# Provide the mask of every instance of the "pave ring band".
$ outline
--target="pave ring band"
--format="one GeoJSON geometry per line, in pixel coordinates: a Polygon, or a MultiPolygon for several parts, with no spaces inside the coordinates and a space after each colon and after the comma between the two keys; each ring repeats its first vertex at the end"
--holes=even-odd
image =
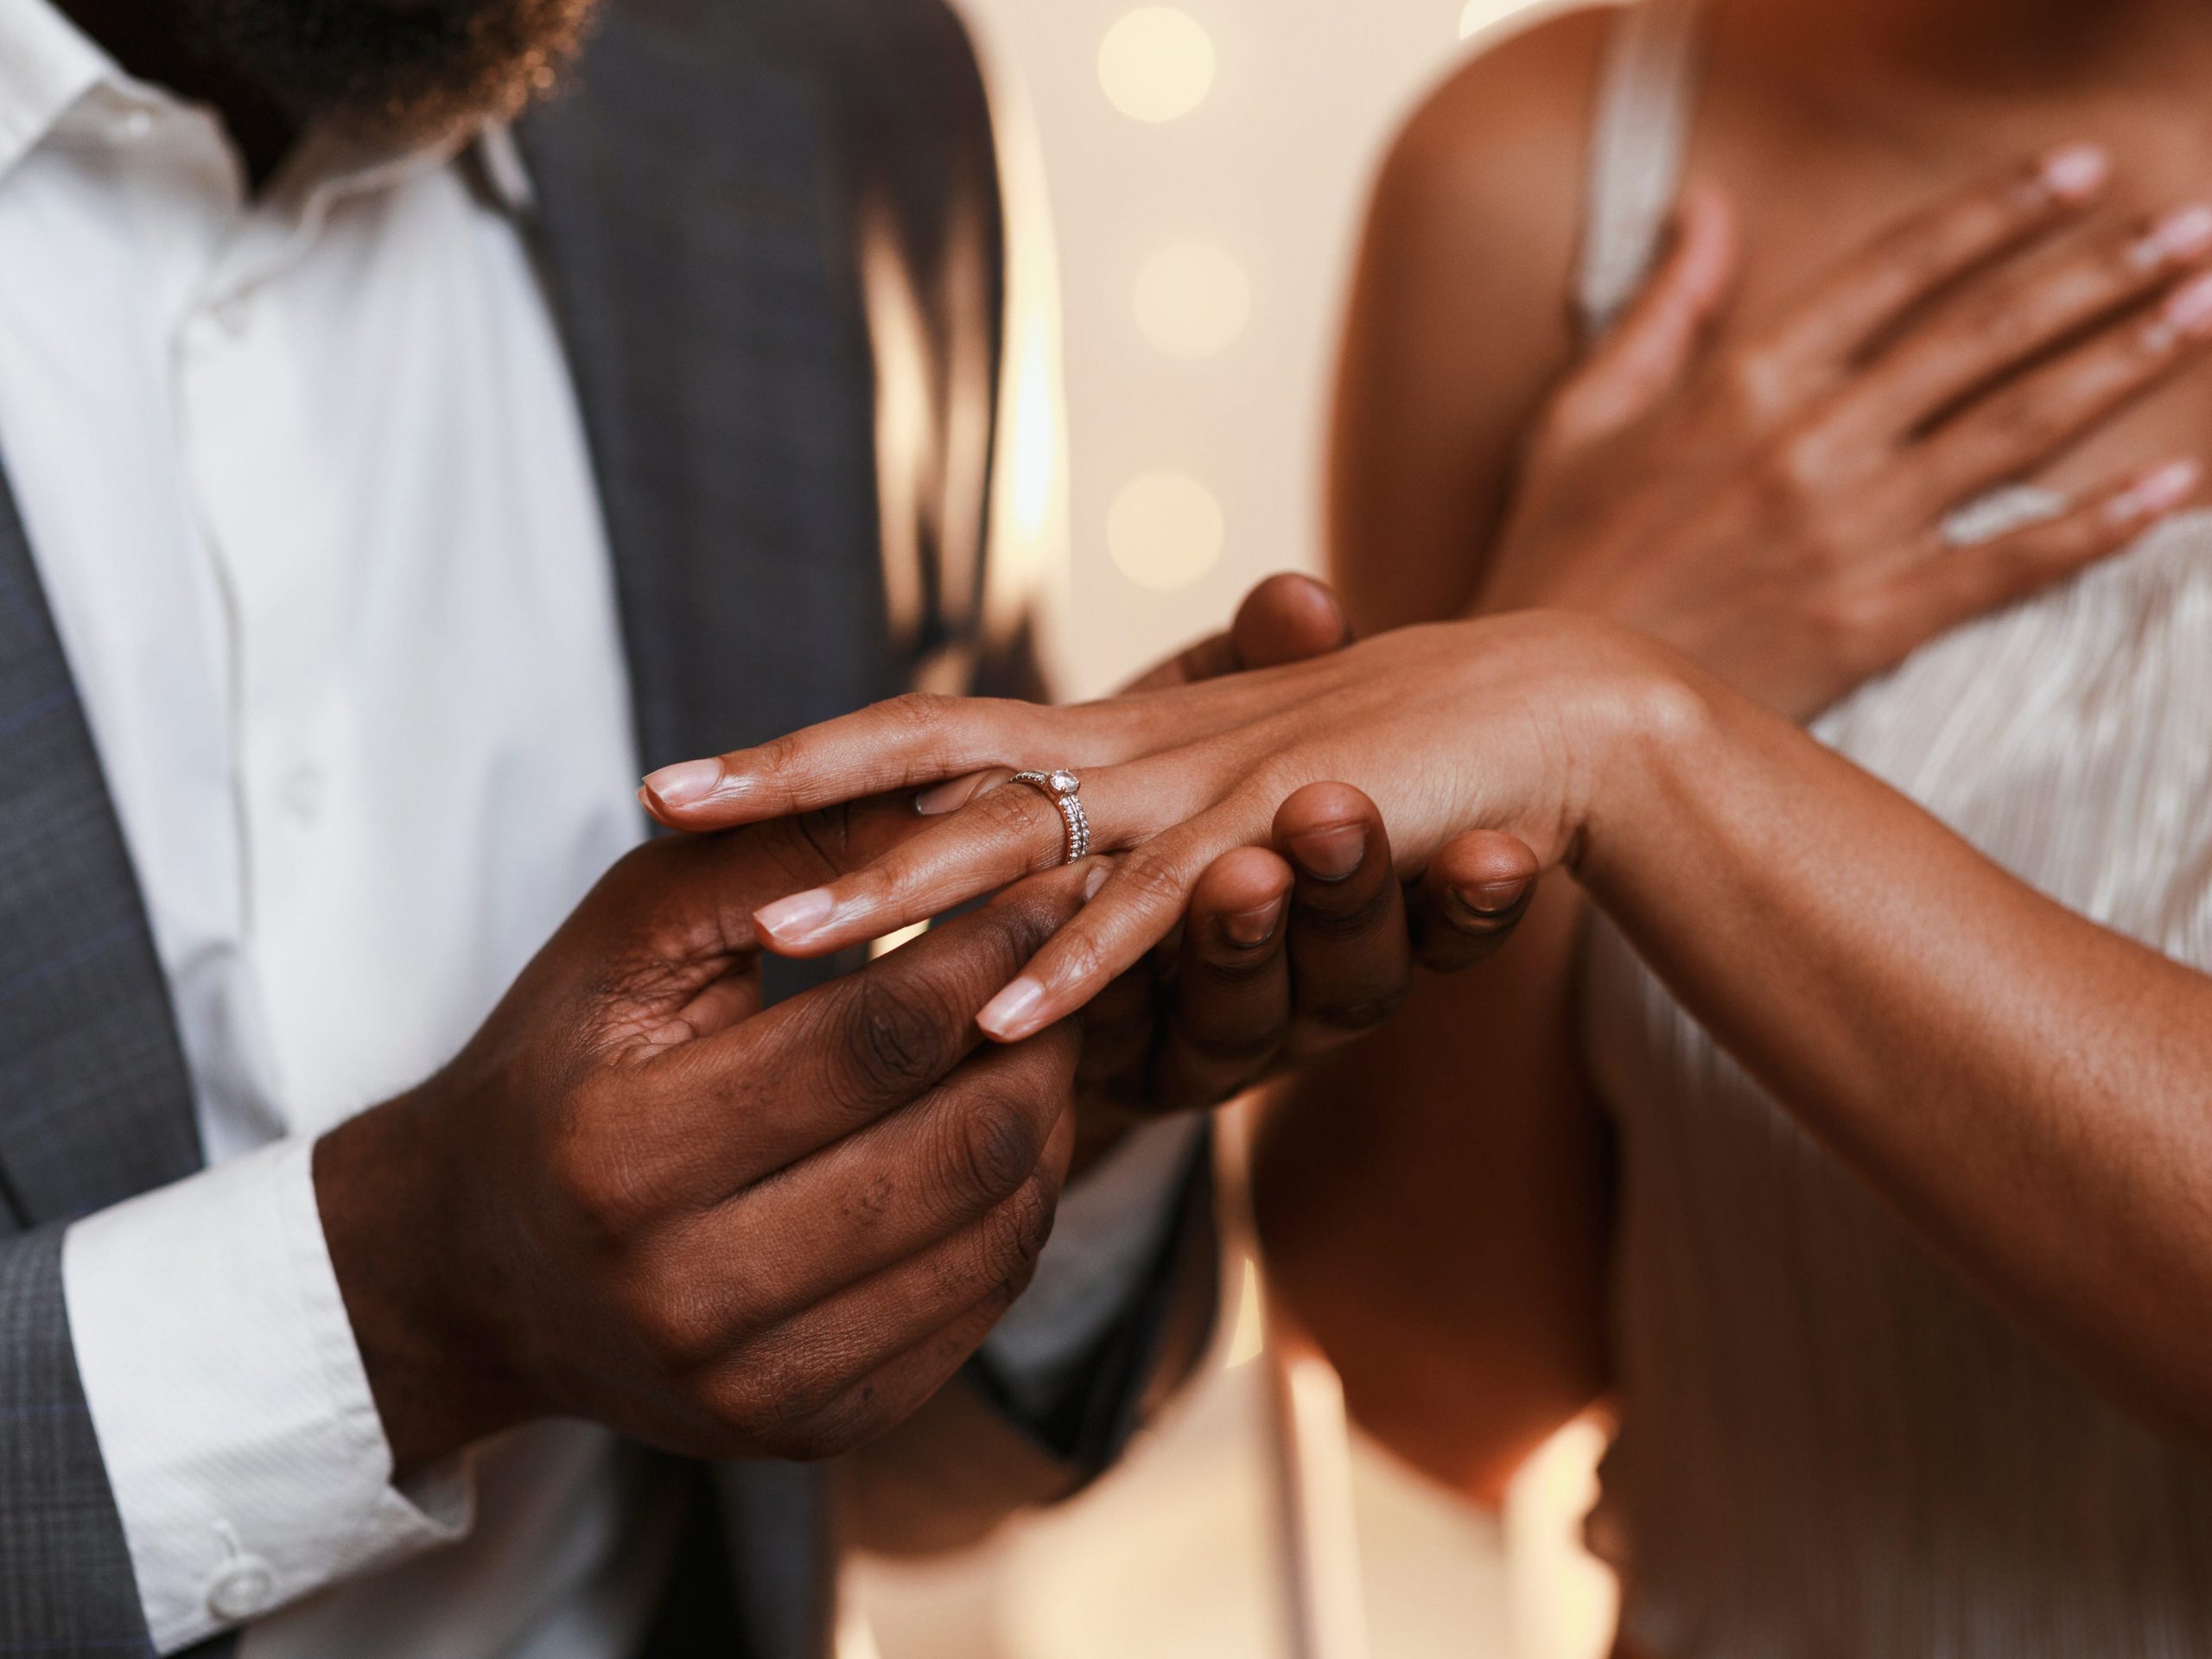
{"type": "Polygon", "coordinates": [[[1092,830],[1079,797],[1080,780],[1075,772],[1063,768],[1049,772],[1025,771],[1014,773],[1009,781],[1030,785],[1046,794],[1060,812],[1066,830],[1063,864],[1072,864],[1090,855],[1092,830]]]}

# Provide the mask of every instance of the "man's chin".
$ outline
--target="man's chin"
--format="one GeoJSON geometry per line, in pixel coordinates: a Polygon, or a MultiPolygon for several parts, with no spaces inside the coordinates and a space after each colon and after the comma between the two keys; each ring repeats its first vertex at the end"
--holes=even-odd
{"type": "Polygon", "coordinates": [[[581,48],[598,0],[190,0],[197,36],[209,54],[245,76],[301,125],[323,124],[378,142],[426,142],[491,119],[512,118],[533,99],[556,89],[581,48]]]}

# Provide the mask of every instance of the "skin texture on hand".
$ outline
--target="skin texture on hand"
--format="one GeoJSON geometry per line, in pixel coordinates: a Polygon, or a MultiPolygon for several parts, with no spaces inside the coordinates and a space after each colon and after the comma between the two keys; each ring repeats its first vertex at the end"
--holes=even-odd
{"type": "MultiPolygon", "coordinates": [[[[1668,702],[1683,683],[1663,650],[1589,619],[1534,614],[1408,630],[1310,662],[1082,707],[1054,709],[1008,702],[905,698],[712,763],[716,785],[677,815],[702,823],[747,821],[869,791],[918,788],[1030,755],[1051,754],[1079,770],[1098,849],[1127,852],[1087,907],[980,1016],[993,1037],[1014,1041],[1075,1011],[1166,937],[1185,913],[1199,877],[1226,852],[1268,843],[1281,804],[1308,783],[1348,782],[1382,810],[1402,874],[1417,876],[1452,838],[1479,831],[1518,840],[1541,868],[1571,858],[1591,779],[1618,747],[1665,722],[1668,702]]],[[[819,955],[944,911],[1055,860],[1063,842],[1058,811],[1040,792],[1022,787],[976,796],[855,874],[763,908],[755,922],[776,950],[819,955]]]]}
{"type": "MultiPolygon", "coordinates": [[[[1408,893],[1399,889],[1380,811],[1350,785],[1301,789],[1281,805],[1268,839],[1225,852],[1196,884],[1179,927],[1084,1007],[1077,1172],[1142,1118],[1217,1104],[1372,1027],[1405,999],[1414,963],[1434,971],[1455,972],[1486,957],[1512,934],[1538,867],[1533,853],[1510,836],[1478,830],[1451,841],[1431,861],[1426,879],[1408,893]],[[1357,847],[1345,863],[1319,854],[1321,844],[1357,847]]],[[[1351,632],[1332,592],[1312,578],[1284,574],[1261,582],[1242,604],[1230,629],[1189,648],[1133,683],[1123,696],[1154,694],[1324,657],[1351,644],[1351,632]]],[[[709,760],[664,770],[647,780],[640,799],[671,828],[711,830],[727,821],[713,805],[724,776],[721,760],[709,760]]],[[[946,814],[1005,786],[1013,769],[1004,766],[931,787],[914,798],[925,819],[946,814]]],[[[1015,811],[1037,804],[1018,786],[998,804],[1015,811]]]]}
{"type": "Polygon", "coordinates": [[[1491,612],[1537,606],[1587,609],[1667,640],[1768,706],[1804,719],[1936,636],[2121,550],[2192,496],[2200,468],[2188,457],[2137,467],[2043,521],[1967,548],[1946,537],[1948,518],[1994,486],[2031,473],[2196,359],[2212,340],[2212,206],[2191,204],[2056,257],[2033,257],[2098,200],[2109,174],[2101,151],[2076,144],[1915,213],[1827,274],[1777,325],[1717,353],[1705,344],[1729,302],[1737,261],[1732,209],[1716,192],[1689,193],[1667,260],[1615,332],[1557,389],[1538,417],[1513,509],[1494,551],[1478,606],[1491,612]]]}
{"type": "Polygon", "coordinates": [[[403,1472],[516,1423],[550,1414],[589,1417],[656,1446],[707,1458],[818,1457],[880,1434],[947,1381],[1024,1286],[1046,1233],[1071,1147],[1075,1032],[1063,1028],[1012,1051],[977,1050],[974,1014],[999,983],[1081,905],[1081,872],[1049,875],[845,978],[763,1013],[750,911],[804,871],[819,876],[896,830],[886,815],[860,812],[785,822],[728,836],[654,842],[618,864],[530,967],[460,1058],[421,1089],[342,1126],[319,1143],[314,1168],[327,1239],[378,1408],[403,1472]]]}

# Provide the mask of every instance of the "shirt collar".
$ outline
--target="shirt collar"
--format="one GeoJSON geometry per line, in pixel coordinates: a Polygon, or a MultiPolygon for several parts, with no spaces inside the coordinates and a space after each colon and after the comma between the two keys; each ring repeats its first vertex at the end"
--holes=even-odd
{"type": "Polygon", "coordinates": [[[0,0],[0,175],[3,175],[46,137],[64,114],[93,86],[124,79],[111,59],[48,0],[0,0]]]}

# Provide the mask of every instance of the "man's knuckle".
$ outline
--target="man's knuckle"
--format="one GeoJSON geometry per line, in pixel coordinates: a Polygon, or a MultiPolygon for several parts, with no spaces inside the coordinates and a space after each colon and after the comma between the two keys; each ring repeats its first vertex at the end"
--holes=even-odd
{"type": "Polygon", "coordinates": [[[975,1276],[985,1294],[996,1293],[1009,1300],[1026,1287],[1052,1231],[1056,1211],[1056,1195],[1042,1179],[1027,1182],[988,1216],[980,1230],[975,1276]]]}
{"type": "Polygon", "coordinates": [[[852,1069],[870,1095],[907,1095],[918,1092],[941,1076],[949,1065],[955,1035],[950,1020],[917,986],[886,984],[880,977],[864,976],[860,979],[844,1023],[845,1055],[852,1069]]]}
{"type": "Polygon", "coordinates": [[[1183,1047],[1208,1073],[1242,1073],[1267,1062],[1280,1051],[1290,1034],[1290,1019],[1287,1007],[1251,1023],[1230,1026],[1187,1027],[1179,1034],[1183,1047]]]}
{"type": "Polygon", "coordinates": [[[1371,1031],[1383,1024],[1404,1005],[1408,988],[1401,983],[1352,995],[1333,998],[1314,1005],[1309,1016],[1313,1023],[1332,1033],[1357,1034],[1371,1031]]]}
{"type": "Polygon", "coordinates": [[[626,1243],[657,1211],[624,1152],[597,1136],[579,1136],[555,1150],[550,1160],[550,1176],[573,1221],[603,1247],[626,1243]]]}
{"type": "Polygon", "coordinates": [[[781,1430],[779,1455],[793,1462],[821,1462],[855,1451],[880,1437],[892,1426],[894,1414],[878,1383],[864,1380],[844,1389],[781,1430]]]}
{"type": "Polygon", "coordinates": [[[951,1189],[968,1208],[996,1205],[1015,1192],[1030,1176],[1043,1149],[1044,1132],[1032,1103],[1008,1091],[993,1090],[973,1091],[952,1118],[952,1147],[950,1156],[951,1189]]]}
{"type": "Polygon", "coordinates": [[[627,1322],[647,1350],[664,1369],[677,1373],[686,1372],[714,1357],[727,1345],[730,1330],[711,1294],[692,1285],[670,1284],[641,1288],[631,1300],[627,1322]]]}

